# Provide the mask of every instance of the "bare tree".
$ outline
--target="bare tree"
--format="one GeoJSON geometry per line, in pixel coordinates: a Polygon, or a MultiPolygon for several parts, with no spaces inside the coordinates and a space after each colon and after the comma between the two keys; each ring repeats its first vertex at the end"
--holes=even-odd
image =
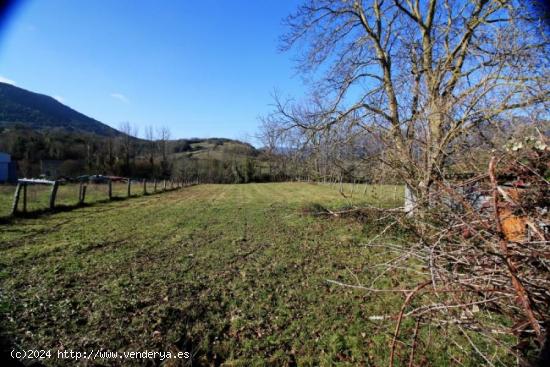
{"type": "Polygon", "coordinates": [[[529,10],[525,2],[502,0],[363,0],[347,1],[309,0],[287,19],[289,31],[283,38],[283,49],[298,48],[303,51],[298,68],[313,79],[311,96],[301,102],[275,97],[275,113],[266,117],[281,135],[301,137],[298,141],[317,152],[306,151],[310,157],[326,149],[332,169],[339,175],[345,171],[350,147],[357,136],[369,136],[378,145],[369,153],[398,174],[415,192],[423,215],[413,219],[404,216],[401,209],[352,208],[380,221],[393,217],[386,227],[365,245],[396,256],[390,260],[385,256],[371,268],[381,270],[370,284],[361,284],[353,274],[349,282],[329,282],[371,292],[393,292],[404,296],[398,311],[370,317],[391,328],[389,365],[402,364],[415,365],[420,349],[429,350],[431,341],[423,337],[426,329],[438,328],[444,343],[455,346],[466,355],[475,354],[484,365],[519,364],[531,359],[533,350],[549,345],[547,333],[550,306],[550,284],[547,252],[548,194],[548,142],[542,134],[520,141],[517,146],[533,145],[521,157],[502,150],[490,152],[503,144],[496,138],[499,125],[512,125],[528,118],[537,121],[548,118],[550,95],[549,44],[542,24],[529,10]],[[471,161],[485,165],[484,174],[463,181],[445,179],[456,166],[472,167],[463,154],[473,147],[485,157],[471,161]],[[410,229],[404,241],[376,243],[379,237],[388,233],[393,226],[410,229]],[[396,271],[406,282],[404,287],[388,288],[377,283],[396,271]],[[521,236],[512,237],[503,223],[519,225],[521,236]],[[413,336],[410,342],[403,340],[406,333],[413,336]]]}
{"type": "Polygon", "coordinates": [[[121,144],[122,152],[124,159],[123,174],[130,175],[132,171],[132,161],[135,157],[136,152],[135,141],[139,131],[137,126],[133,126],[130,122],[122,122],[119,127],[119,130],[124,134],[121,138],[121,144]]]}
{"type": "Polygon", "coordinates": [[[154,131],[153,126],[150,125],[145,128],[145,137],[148,142],[147,144],[148,152],[148,158],[152,175],[155,175],[155,157],[157,149],[156,144],[154,131]]]}
{"type": "Polygon", "coordinates": [[[157,137],[159,144],[159,148],[163,160],[166,160],[167,156],[167,143],[170,138],[170,130],[166,127],[162,127],[157,130],[157,137]]]}
{"type": "Polygon", "coordinates": [[[161,172],[163,176],[170,176],[171,172],[170,165],[168,161],[168,142],[170,139],[170,130],[166,127],[160,127],[157,132],[157,138],[161,155],[161,172]]]}
{"type": "Polygon", "coordinates": [[[550,97],[548,58],[549,45],[537,21],[521,1],[472,0],[466,1],[434,0],[424,1],[382,0],[346,1],[313,0],[305,2],[287,21],[290,30],[283,38],[283,50],[297,45],[303,51],[299,66],[302,72],[314,75],[320,70],[327,70],[313,86],[314,92],[307,105],[276,100],[276,115],[283,125],[320,132],[342,123],[354,124],[370,133],[377,133],[391,149],[385,157],[385,163],[396,169],[421,198],[426,198],[434,181],[444,173],[453,142],[481,123],[495,123],[503,117],[538,109],[547,110],[550,97]]]}

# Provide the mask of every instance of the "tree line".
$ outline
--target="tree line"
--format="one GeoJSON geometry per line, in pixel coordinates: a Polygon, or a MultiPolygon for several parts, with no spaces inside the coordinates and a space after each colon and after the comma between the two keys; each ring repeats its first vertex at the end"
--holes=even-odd
{"type": "Polygon", "coordinates": [[[151,126],[146,127],[143,138],[139,137],[137,126],[124,122],[119,127],[120,134],[116,136],[101,136],[96,134],[70,131],[63,129],[38,130],[19,124],[0,128],[0,151],[8,152],[17,163],[19,176],[24,177],[36,177],[43,175],[53,178],[72,178],[82,175],[96,174],[157,179],[178,179],[211,183],[235,183],[264,182],[276,180],[285,180],[287,176],[270,173],[265,154],[248,143],[222,138],[209,138],[171,139],[170,129],[164,127],[156,129],[151,126]]]}
{"type": "Polygon", "coordinates": [[[56,172],[55,175],[72,177],[84,174],[108,174],[112,175],[168,178],[171,174],[171,167],[168,159],[167,130],[159,131],[159,138],[151,142],[137,138],[129,124],[121,124],[121,131],[126,133],[115,137],[107,137],[89,133],[69,131],[62,129],[39,130],[33,129],[21,124],[5,127],[0,130],[0,150],[8,152],[17,163],[20,176],[29,177],[36,177],[41,174],[47,174],[48,167],[56,172]]]}

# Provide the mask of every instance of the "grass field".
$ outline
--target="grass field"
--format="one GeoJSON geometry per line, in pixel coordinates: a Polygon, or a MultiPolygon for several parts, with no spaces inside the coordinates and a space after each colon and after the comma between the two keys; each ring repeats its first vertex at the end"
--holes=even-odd
{"type": "MultiPolygon", "coordinates": [[[[344,184],[344,197],[348,204],[367,199],[379,205],[388,206],[401,205],[400,202],[403,195],[403,186],[397,186],[365,185],[359,184],[355,185],[349,184],[344,184]]],[[[52,186],[42,185],[29,185],[27,189],[27,208],[28,212],[33,212],[45,210],[49,207],[49,197],[52,186]]],[[[66,184],[60,186],[57,194],[56,205],[63,206],[75,206],[78,202],[79,188],[79,184],[66,184]]],[[[10,215],[15,189],[15,185],[0,185],[0,219],[10,215]]],[[[106,184],[87,184],[86,203],[90,204],[107,201],[108,197],[108,188],[106,184]]],[[[127,198],[127,183],[112,183],[112,194],[114,198],[127,198]]],[[[137,181],[132,183],[131,194],[134,197],[143,195],[143,188],[142,183],[137,181]]],[[[154,187],[153,182],[147,182],[147,193],[153,193],[154,187]]],[[[163,187],[162,182],[158,182],[157,191],[161,191],[163,187]]],[[[338,189],[338,185],[335,184],[331,186],[334,190],[338,189]]],[[[22,211],[22,202],[20,201],[18,210],[22,211]]]]}
{"type": "MultiPolygon", "coordinates": [[[[225,365],[229,366],[280,365],[387,365],[388,347],[391,336],[381,329],[381,321],[369,321],[368,316],[397,313],[401,296],[385,293],[376,295],[328,284],[327,279],[370,284],[369,263],[384,255],[362,245],[371,234],[368,226],[351,219],[329,219],[302,214],[302,208],[315,202],[336,209],[349,204],[333,187],[302,183],[222,185],[201,185],[161,194],[91,206],[32,219],[17,219],[0,229],[0,269],[2,328],[10,342],[25,348],[80,350],[102,349],[124,351],[156,350],[193,352],[193,365],[225,365]]],[[[400,200],[392,202],[394,187],[380,187],[354,199],[382,206],[399,206],[400,200]]],[[[448,365],[447,346],[423,357],[427,364],[448,365]]],[[[377,281],[377,286],[395,287],[411,281],[405,272],[377,281]]],[[[413,326],[405,321],[402,335],[411,335],[413,326]]],[[[48,360],[46,364],[72,364],[61,360],[48,360]]],[[[105,361],[105,365],[118,365],[120,361],[105,361]]],[[[398,363],[405,364],[406,353],[398,363]]]]}

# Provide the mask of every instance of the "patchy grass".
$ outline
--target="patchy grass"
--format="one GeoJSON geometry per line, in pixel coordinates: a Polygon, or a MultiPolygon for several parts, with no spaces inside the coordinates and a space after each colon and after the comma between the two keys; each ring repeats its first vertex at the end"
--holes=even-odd
{"type": "MultiPolygon", "coordinates": [[[[369,321],[368,316],[398,313],[402,295],[372,294],[328,284],[327,279],[368,284],[371,280],[368,269],[373,259],[389,255],[365,248],[362,244],[370,235],[362,224],[350,218],[326,219],[303,214],[300,209],[315,201],[330,209],[348,205],[348,200],[330,186],[299,183],[276,184],[220,185],[201,185],[163,194],[107,203],[34,219],[17,219],[0,230],[0,270],[2,326],[6,338],[24,348],[80,350],[103,349],[125,351],[156,350],[193,352],[193,365],[249,366],[254,365],[294,365],[307,366],[330,365],[387,365],[390,336],[381,330],[381,322],[369,321]]],[[[443,346],[424,357],[426,365],[449,365],[450,346],[443,346]]],[[[379,283],[389,287],[401,286],[412,281],[403,273],[390,276],[379,283]]],[[[392,204],[368,195],[361,199],[371,204],[388,206],[392,204]]],[[[108,365],[129,365],[132,361],[103,361],[108,365]]],[[[403,326],[403,336],[415,326],[407,321],[403,326]]],[[[44,362],[51,365],[72,363],[53,359],[44,362]]],[[[397,361],[404,365],[407,354],[397,361]]]]}
{"type": "MultiPolygon", "coordinates": [[[[387,208],[390,207],[402,206],[404,199],[404,185],[381,185],[344,183],[342,186],[342,191],[341,196],[346,198],[349,204],[359,203],[363,202],[366,198],[369,203],[374,203],[378,206],[387,208]]],[[[336,183],[337,184],[322,184],[330,187],[340,192],[340,184],[336,183]]]]}
{"type": "Polygon", "coordinates": [[[13,196],[15,190],[15,186],[11,185],[0,185],[0,218],[6,216],[10,214],[13,196]]]}

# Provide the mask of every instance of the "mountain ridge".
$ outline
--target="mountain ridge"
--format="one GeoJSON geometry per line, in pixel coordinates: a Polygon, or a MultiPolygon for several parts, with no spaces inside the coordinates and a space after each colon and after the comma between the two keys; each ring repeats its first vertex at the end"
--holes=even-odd
{"type": "Polygon", "coordinates": [[[23,125],[37,130],[52,129],[61,129],[70,132],[78,132],[91,133],[106,137],[111,137],[123,135],[120,131],[69,107],[50,96],[43,94],[30,91],[11,84],[0,82],[0,126],[8,127],[15,125],[23,125]]]}

